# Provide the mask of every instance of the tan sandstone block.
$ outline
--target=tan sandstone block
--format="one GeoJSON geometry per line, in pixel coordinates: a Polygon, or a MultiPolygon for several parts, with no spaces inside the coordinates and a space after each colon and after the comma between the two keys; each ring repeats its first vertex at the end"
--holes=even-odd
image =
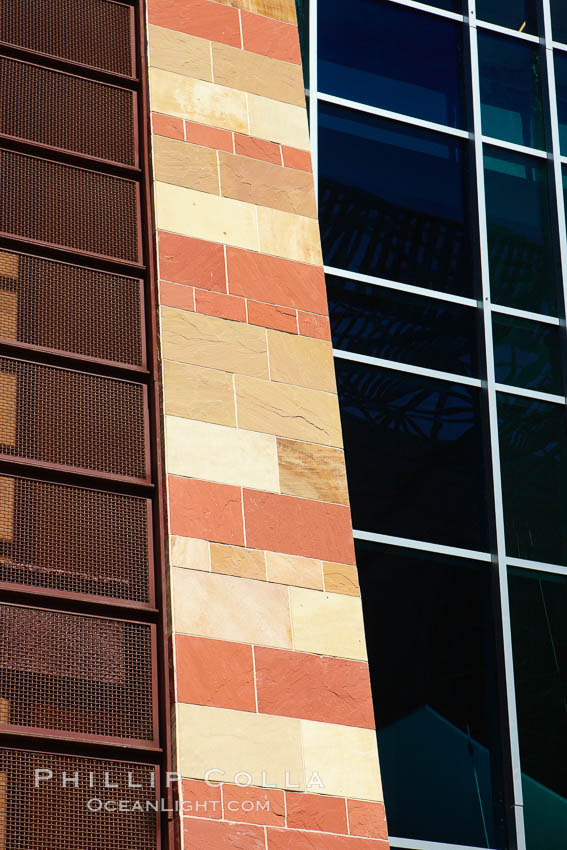
{"type": "MultiPolygon", "coordinates": [[[[153,68],[150,74],[151,110],[192,121],[243,133],[248,133],[248,112],[245,93],[223,86],[157,68],[153,68]]],[[[300,108],[288,106],[288,110],[300,108]]]]}
{"type": "Polygon", "coordinates": [[[265,207],[257,206],[260,251],[267,254],[310,264],[322,265],[322,259],[319,226],[317,219],[265,207]]]}
{"type": "Polygon", "coordinates": [[[231,783],[249,781],[237,774],[251,774],[251,784],[258,786],[269,785],[281,788],[297,786],[296,790],[304,789],[304,770],[301,746],[301,721],[293,719],[219,708],[178,703],[176,707],[179,738],[179,767],[183,777],[231,783]]]}
{"type": "Polygon", "coordinates": [[[310,144],[306,111],[305,107],[292,105],[254,94],[248,94],[248,107],[250,123],[250,135],[304,150],[309,150],[310,144]]]}
{"type": "Polygon", "coordinates": [[[148,34],[150,53],[150,66],[203,80],[212,81],[212,67],[210,51],[210,41],[166,28],[150,24],[148,30],[148,34]]]}
{"type": "Polygon", "coordinates": [[[358,660],[367,660],[361,600],[350,596],[291,587],[290,598],[295,650],[358,660]]]}
{"type": "Polygon", "coordinates": [[[341,450],[302,442],[277,439],[280,482],[280,492],[289,495],[347,505],[349,501],[344,458],[344,454],[341,450]]]}
{"type": "Polygon", "coordinates": [[[216,83],[220,84],[298,106],[305,107],[305,97],[303,77],[300,65],[273,59],[266,56],[219,43],[213,41],[212,46],[214,78],[216,83]]]}
{"type": "Polygon", "coordinates": [[[238,375],[235,380],[237,403],[237,414],[240,427],[284,437],[340,447],[342,443],[340,418],[337,397],[334,395],[300,387],[253,379],[238,375]]]}
{"type": "Polygon", "coordinates": [[[267,334],[270,365],[270,375],[272,380],[336,393],[336,386],[332,347],[329,342],[295,335],[274,330],[268,330],[267,334]]]}
{"type": "Polygon", "coordinates": [[[265,582],[219,574],[172,569],[173,591],[172,595],[176,630],[183,633],[206,637],[289,649],[292,645],[288,590],[281,586],[265,582]]]}
{"type": "Polygon", "coordinates": [[[354,596],[360,596],[360,591],[357,568],[352,565],[339,564],[327,562],[323,562],[323,566],[325,586],[325,590],[329,592],[349,595],[354,596]]]}
{"type": "Polygon", "coordinates": [[[313,181],[311,173],[283,168],[279,165],[244,156],[221,152],[219,156],[222,195],[262,206],[315,218],[317,214],[313,188],[313,181]]]}
{"type": "Polygon", "coordinates": [[[180,363],[164,361],[164,380],[165,410],[166,414],[215,423],[221,425],[236,426],[236,418],[234,392],[232,375],[226,372],[180,363]]]}
{"type": "Polygon", "coordinates": [[[295,3],[293,0],[217,0],[225,5],[231,6],[238,8],[281,21],[293,24],[297,23],[295,3]]]}
{"type": "Polygon", "coordinates": [[[211,570],[215,573],[259,580],[266,580],[266,563],[263,551],[227,545],[211,543],[211,570]]]}
{"type": "Polygon", "coordinates": [[[184,537],[177,535],[170,535],[170,561],[172,566],[209,572],[211,568],[210,564],[209,541],[184,537]]]}
{"type": "Polygon", "coordinates": [[[200,191],[219,195],[220,190],[219,183],[216,151],[210,148],[191,144],[186,142],[157,135],[153,139],[154,167],[155,179],[162,182],[200,191]]]}
{"type": "Polygon", "coordinates": [[[242,323],[228,321],[173,308],[161,307],[163,356],[170,360],[258,377],[268,377],[267,349],[264,329],[242,323]]]}
{"type": "Polygon", "coordinates": [[[268,581],[289,585],[323,590],[322,567],[321,561],[298,556],[270,552],[266,552],[266,557],[268,581]]]}

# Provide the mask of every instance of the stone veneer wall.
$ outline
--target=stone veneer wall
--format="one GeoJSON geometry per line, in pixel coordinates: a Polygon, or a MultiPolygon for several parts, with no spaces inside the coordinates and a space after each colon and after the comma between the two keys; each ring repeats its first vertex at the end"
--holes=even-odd
{"type": "Polygon", "coordinates": [[[160,291],[171,576],[177,768],[183,776],[182,846],[202,850],[370,850],[387,846],[361,608],[355,563],[313,182],[297,28],[292,0],[148,0],[152,122],[160,291]],[[210,770],[224,784],[211,786],[204,781],[210,770]]]}

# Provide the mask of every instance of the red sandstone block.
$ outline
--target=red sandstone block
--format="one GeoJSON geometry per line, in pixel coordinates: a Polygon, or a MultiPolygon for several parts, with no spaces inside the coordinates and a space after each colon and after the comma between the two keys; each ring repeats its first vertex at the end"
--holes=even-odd
{"type": "Polygon", "coordinates": [[[348,834],[348,829],[346,813],[346,802],[344,798],[334,797],[329,797],[321,795],[286,792],[287,820],[288,827],[296,829],[316,830],[337,833],[348,834]]]}
{"type": "Polygon", "coordinates": [[[164,136],[175,139],[184,140],[184,129],[182,119],[177,118],[156,113],[152,113],[152,126],[153,132],[157,135],[164,136]]]}
{"type": "Polygon", "coordinates": [[[282,145],[283,164],[287,167],[310,172],[312,171],[311,157],[310,152],[282,145]]]}
{"type": "Polygon", "coordinates": [[[183,635],[175,637],[178,698],[179,702],[256,712],[253,657],[251,646],[243,644],[183,635]]]}
{"type": "Polygon", "coordinates": [[[349,819],[350,833],[354,835],[362,836],[379,839],[387,840],[388,836],[384,805],[382,803],[354,800],[347,801],[349,819]]]}
{"type": "Polygon", "coordinates": [[[182,785],[183,809],[184,814],[191,816],[215,819],[222,819],[222,807],[221,790],[220,786],[213,786],[203,781],[183,779],[182,785]]]}
{"type": "Polygon", "coordinates": [[[226,319],[238,321],[242,322],[246,322],[246,306],[243,298],[216,292],[195,289],[195,304],[197,312],[226,319]]]}
{"type": "Polygon", "coordinates": [[[235,153],[237,154],[262,160],[275,164],[281,165],[282,163],[279,144],[274,143],[235,133],[234,139],[235,145],[235,153]]]}
{"type": "Polygon", "coordinates": [[[242,11],[243,48],[270,57],[298,64],[301,62],[299,40],[297,26],[282,22],[247,11],[242,11]]]}
{"type": "MultiPolygon", "coordinates": [[[[289,829],[285,830],[269,828],[267,832],[268,842],[268,850],[387,850],[387,844],[381,841],[350,836],[335,835],[319,832],[301,832],[289,829]]],[[[206,850],[203,846],[198,850],[206,850]]]]}
{"type": "Polygon", "coordinates": [[[169,281],[196,286],[203,289],[226,292],[226,278],[225,273],[224,250],[222,245],[163,231],[159,231],[159,255],[160,277],[169,281]]]}
{"type": "Polygon", "coordinates": [[[185,536],[244,546],[241,493],[239,487],[173,476],[168,476],[169,498],[170,533],[185,536]]]}
{"type": "Polygon", "coordinates": [[[226,151],[233,153],[233,137],[232,132],[207,126],[208,125],[185,121],[185,134],[186,141],[199,145],[226,151]]]}
{"type": "MultiPolygon", "coordinates": [[[[374,728],[374,719],[368,667],[367,663],[256,646],[255,653],[258,710],[262,713],[292,717],[370,729],[374,728]]],[[[301,829],[303,824],[295,824],[301,829]]]]}
{"type": "Polygon", "coordinates": [[[300,335],[331,341],[330,323],[327,317],[311,313],[307,313],[299,311],[298,317],[299,329],[300,335]]]}
{"type": "Polygon", "coordinates": [[[252,490],[244,490],[244,503],[247,543],[249,547],[305,556],[345,564],[355,564],[350,509],[344,506],[252,490]]]}
{"type": "Polygon", "coordinates": [[[263,827],[244,824],[237,824],[186,817],[183,822],[184,846],[190,850],[265,850],[264,831],[263,827]]]}
{"type": "Polygon", "coordinates": [[[238,47],[241,47],[240,27],[238,10],[211,0],[182,0],[182,2],[172,2],[172,0],[149,0],[149,23],[238,47]]]}
{"type": "Polygon", "coordinates": [[[194,291],[192,287],[182,284],[178,284],[167,281],[160,281],[159,294],[160,292],[160,304],[167,306],[192,311],[194,311],[194,291]]]}
{"type": "Polygon", "coordinates": [[[328,311],[324,275],[322,268],[240,249],[227,247],[227,258],[229,291],[259,301],[297,308],[307,311],[327,315],[328,311]]]}
{"type": "Polygon", "coordinates": [[[232,785],[225,784],[222,788],[224,808],[224,816],[226,820],[273,826],[280,826],[285,827],[285,815],[284,792],[276,789],[265,789],[232,785]]]}
{"type": "Polygon", "coordinates": [[[248,301],[248,322],[252,324],[296,334],[298,333],[298,328],[297,313],[295,309],[284,307],[280,307],[253,301],[248,301]]]}

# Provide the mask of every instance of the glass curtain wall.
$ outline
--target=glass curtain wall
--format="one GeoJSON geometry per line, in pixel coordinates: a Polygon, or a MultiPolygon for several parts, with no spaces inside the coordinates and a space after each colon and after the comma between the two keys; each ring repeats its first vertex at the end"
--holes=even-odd
{"type": "Polygon", "coordinates": [[[567,421],[565,413],[565,325],[567,150],[567,2],[560,0],[433,0],[426,4],[404,0],[310,0],[300,10],[312,148],[351,503],[369,653],[386,810],[392,847],[409,850],[461,847],[500,850],[564,850],[567,845],[567,421]]]}

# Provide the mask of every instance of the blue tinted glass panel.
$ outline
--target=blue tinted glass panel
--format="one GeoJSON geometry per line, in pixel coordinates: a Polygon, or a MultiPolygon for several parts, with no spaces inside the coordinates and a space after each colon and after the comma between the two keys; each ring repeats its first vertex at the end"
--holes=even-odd
{"type": "Polygon", "coordinates": [[[477,309],[410,294],[327,274],[327,290],[334,347],[362,354],[475,377],[478,371],[477,309]]]}
{"type": "Polygon", "coordinates": [[[541,86],[541,70],[538,48],[519,40],[479,30],[478,35],[479,63],[482,112],[482,130],[484,135],[532,147],[545,148],[544,127],[541,86]]]}
{"type": "Polygon", "coordinates": [[[491,614],[490,571],[489,564],[356,541],[356,553],[364,615],[384,797],[389,833],[401,837],[477,847],[501,848],[505,845],[498,764],[499,742],[496,720],[498,712],[493,624],[491,614]]]}
{"type": "Polygon", "coordinates": [[[501,393],[498,397],[499,434],[507,552],[509,556],[550,563],[567,564],[567,437],[565,410],[562,405],[531,400],[501,393]]]}
{"type": "Polygon", "coordinates": [[[552,24],[552,31],[553,39],[560,42],[567,43],[567,4],[565,4],[565,0],[551,0],[552,24]]]}
{"type": "Polygon", "coordinates": [[[484,166],[491,286],[494,303],[549,315],[557,315],[556,296],[556,280],[557,268],[553,242],[550,209],[550,195],[546,162],[535,158],[487,147],[485,151],[484,166]]]}
{"type": "Polygon", "coordinates": [[[462,25],[434,15],[421,13],[383,0],[352,0],[348,4],[337,0],[328,0],[318,18],[318,86],[320,91],[401,113],[456,127],[464,127],[464,98],[462,74],[462,25]]]}
{"type": "Polygon", "coordinates": [[[493,331],[496,380],[500,383],[561,395],[563,391],[559,328],[551,325],[499,314],[493,312],[493,331]]]}
{"type": "Polygon", "coordinates": [[[508,577],[517,710],[527,846],[528,850],[565,850],[567,835],[567,675],[567,577],[510,568],[508,577]]]}
{"type": "Polygon", "coordinates": [[[353,523],[357,529],[481,550],[487,549],[486,496],[484,474],[480,392],[472,388],[335,358],[335,364],[343,430],[353,523]]]}
{"type": "Polygon", "coordinates": [[[473,287],[472,259],[469,242],[471,228],[466,211],[466,143],[435,133],[430,133],[377,118],[369,115],[322,103],[319,108],[319,213],[325,263],[336,267],[461,295],[471,295],[473,287]]]}
{"type": "Polygon", "coordinates": [[[559,128],[561,151],[562,155],[567,155],[567,54],[558,51],[554,51],[556,87],[559,128]]]}
{"type": "Polygon", "coordinates": [[[537,0],[495,0],[476,0],[476,14],[478,19],[482,20],[515,30],[538,35],[537,0]]]}

